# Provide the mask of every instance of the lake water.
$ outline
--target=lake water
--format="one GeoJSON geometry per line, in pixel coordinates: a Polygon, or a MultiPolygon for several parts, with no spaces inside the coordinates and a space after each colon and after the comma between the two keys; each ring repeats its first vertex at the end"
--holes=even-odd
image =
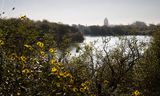
{"type": "Polygon", "coordinates": [[[108,42],[108,46],[111,48],[116,47],[116,44],[117,46],[120,42],[120,41],[125,39],[129,40],[136,39],[138,43],[144,42],[143,43],[149,44],[151,40],[151,36],[118,36],[120,37],[116,36],[111,36],[101,37],[97,37],[85,36],[85,39],[83,43],[87,44],[94,43],[95,43],[94,46],[98,48],[100,48],[101,45],[102,47],[104,43],[102,42],[105,40],[109,41],[108,42]]]}
{"type": "MultiPolygon", "coordinates": [[[[137,41],[137,45],[142,45],[140,44],[146,45],[143,47],[147,48],[149,45],[152,38],[151,36],[108,36],[104,37],[98,36],[100,37],[85,36],[85,39],[83,43],[80,43],[80,45],[83,49],[83,46],[88,45],[95,46],[93,47],[97,50],[103,50],[104,42],[105,41],[107,41],[107,51],[112,50],[114,48],[115,48],[121,44],[122,41],[124,45],[124,43],[128,43],[123,41],[125,41],[125,39],[126,39],[130,41],[134,40],[133,39],[137,41]]],[[[76,48],[73,48],[71,54],[72,52],[72,56],[75,56],[79,54],[76,52],[76,48]]]]}

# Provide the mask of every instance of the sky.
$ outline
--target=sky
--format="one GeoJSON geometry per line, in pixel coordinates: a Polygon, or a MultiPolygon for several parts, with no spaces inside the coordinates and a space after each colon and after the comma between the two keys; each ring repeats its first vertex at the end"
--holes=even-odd
{"type": "Polygon", "coordinates": [[[147,23],[148,24],[156,24],[160,23],[160,0],[0,0],[0,12],[1,14],[5,10],[5,14],[1,16],[7,18],[14,17],[18,17],[22,15],[25,15],[31,19],[36,20],[45,20],[43,19],[53,22],[60,22],[66,24],[72,24],[93,25],[103,25],[104,19],[108,17],[109,24],[115,25],[120,24],[130,24],[136,21],[142,21],[147,23]],[[16,10],[12,11],[12,9],[14,6],[16,10]]]}

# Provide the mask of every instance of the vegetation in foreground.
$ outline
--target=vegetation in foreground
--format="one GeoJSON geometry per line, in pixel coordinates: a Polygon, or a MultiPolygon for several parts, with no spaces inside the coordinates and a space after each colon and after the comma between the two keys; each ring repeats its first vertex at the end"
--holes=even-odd
{"type": "MultiPolygon", "coordinates": [[[[77,51],[79,55],[75,57],[71,57],[69,49],[70,40],[66,39],[66,34],[61,41],[62,42],[57,42],[57,37],[52,36],[47,32],[50,30],[43,30],[47,33],[43,34],[39,34],[39,30],[32,26],[33,22],[29,20],[23,19],[13,20],[13,22],[5,20],[0,25],[0,53],[0,63],[0,95],[3,96],[41,96],[107,96],[113,95],[118,96],[158,96],[160,93],[160,74],[160,60],[159,62],[160,54],[160,27],[155,28],[153,31],[155,31],[155,35],[153,35],[153,40],[147,50],[144,43],[137,44],[137,40],[133,39],[129,40],[125,39],[122,39],[120,44],[115,48],[109,51],[106,49],[108,48],[107,44],[108,40],[106,39],[103,40],[104,45],[101,51],[96,50],[93,45],[86,45],[83,47],[77,47],[77,51]],[[63,53],[59,55],[59,49],[63,53]]],[[[62,30],[60,28],[57,34],[63,34],[59,32],[68,32],[66,29],[62,30]]]]}

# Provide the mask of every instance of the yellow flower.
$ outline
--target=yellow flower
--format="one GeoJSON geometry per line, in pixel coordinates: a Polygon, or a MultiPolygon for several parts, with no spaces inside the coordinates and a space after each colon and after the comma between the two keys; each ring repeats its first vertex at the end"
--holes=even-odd
{"type": "Polygon", "coordinates": [[[32,46],[30,45],[25,44],[24,46],[30,50],[33,50],[32,46]]]}
{"type": "Polygon", "coordinates": [[[24,62],[26,62],[27,58],[25,56],[21,56],[20,59],[24,62]]]}
{"type": "Polygon", "coordinates": [[[92,83],[88,81],[85,82],[86,85],[90,85],[92,83]]]}
{"type": "Polygon", "coordinates": [[[59,73],[60,76],[64,77],[65,76],[63,72],[59,73]]]}
{"type": "Polygon", "coordinates": [[[82,83],[81,86],[83,86],[83,87],[87,85],[84,83],[82,83]]]}
{"type": "Polygon", "coordinates": [[[26,19],[27,18],[26,15],[25,15],[18,17],[22,20],[26,19]]]}
{"type": "Polygon", "coordinates": [[[45,55],[45,52],[44,51],[40,51],[41,56],[42,55],[45,55]]]}
{"type": "Polygon", "coordinates": [[[85,91],[84,88],[80,88],[80,91],[83,92],[85,91]]]}
{"type": "Polygon", "coordinates": [[[23,73],[27,74],[31,72],[29,69],[25,69],[21,71],[23,72],[21,73],[23,73]]]}
{"type": "Polygon", "coordinates": [[[84,90],[88,90],[90,89],[86,86],[85,85],[84,90]]]}
{"type": "Polygon", "coordinates": [[[51,64],[55,64],[56,62],[55,58],[54,60],[53,58],[51,61],[51,64]]]}
{"type": "Polygon", "coordinates": [[[11,61],[12,60],[15,60],[17,57],[18,56],[14,53],[13,52],[10,56],[11,61]]]}
{"type": "Polygon", "coordinates": [[[58,69],[54,67],[51,69],[51,72],[55,73],[58,72],[58,69]]]}
{"type": "Polygon", "coordinates": [[[79,90],[75,87],[71,90],[73,90],[73,92],[77,92],[79,90]]]}
{"type": "Polygon", "coordinates": [[[104,80],[104,84],[108,84],[110,82],[108,80],[104,80]]]}
{"type": "Polygon", "coordinates": [[[131,94],[134,96],[140,96],[141,93],[137,90],[136,90],[131,94]]]}
{"type": "Polygon", "coordinates": [[[51,49],[50,47],[49,52],[52,53],[56,52],[56,49],[52,48],[51,49]]]}
{"type": "Polygon", "coordinates": [[[44,47],[44,43],[41,42],[37,42],[37,45],[42,48],[44,47]]]}
{"type": "Polygon", "coordinates": [[[68,77],[72,78],[72,76],[69,72],[65,71],[64,73],[64,77],[68,77]]]}
{"type": "Polygon", "coordinates": [[[4,45],[4,41],[2,40],[0,40],[0,46],[3,45],[4,45]]]}

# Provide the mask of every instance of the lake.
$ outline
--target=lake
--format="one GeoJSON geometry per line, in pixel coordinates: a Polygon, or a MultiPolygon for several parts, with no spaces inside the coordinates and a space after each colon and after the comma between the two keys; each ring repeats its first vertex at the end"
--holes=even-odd
{"type": "MultiPolygon", "coordinates": [[[[106,37],[102,36],[104,37],[100,36],[96,37],[89,36],[85,36],[85,39],[83,43],[80,43],[80,45],[83,49],[83,46],[88,45],[95,46],[93,47],[97,50],[103,50],[104,42],[105,41],[107,41],[107,51],[109,51],[113,49],[114,48],[115,48],[121,44],[122,41],[124,45],[126,43],[127,45],[127,42],[124,42],[126,39],[130,41],[134,40],[133,39],[137,41],[137,45],[141,45],[141,44],[145,45],[144,48],[148,48],[149,45],[152,38],[151,36],[104,36],[106,37]]],[[[73,48],[71,52],[72,54],[72,56],[77,56],[79,53],[76,52],[76,48],[73,48]]]]}
{"type": "Polygon", "coordinates": [[[103,42],[105,38],[106,39],[108,40],[108,46],[111,48],[116,47],[116,45],[118,45],[122,39],[126,39],[131,40],[132,39],[136,39],[138,43],[144,42],[143,43],[149,44],[151,40],[151,36],[111,36],[101,37],[103,36],[97,37],[85,36],[85,38],[84,42],[81,44],[85,44],[84,43],[87,44],[94,43],[95,41],[95,45],[94,46],[98,48],[101,46],[103,46],[103,42]]]}

